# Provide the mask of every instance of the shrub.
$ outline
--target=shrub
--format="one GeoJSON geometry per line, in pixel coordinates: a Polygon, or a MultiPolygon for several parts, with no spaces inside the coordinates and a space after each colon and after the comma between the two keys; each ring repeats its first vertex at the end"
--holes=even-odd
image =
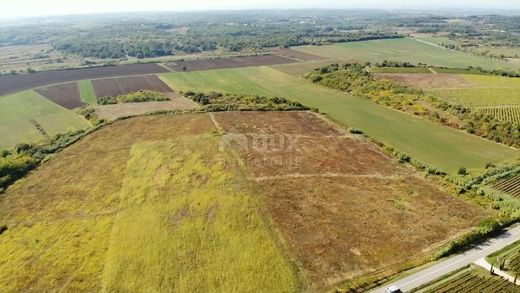
{"type": "Polygon", "coordinates": [[[359,129],[355,128],[349,128],[349,132],[353,134],[363,134],[363,131],[359,129]]]}
{"type": "Polygon", "coordinates": [[[467,169],[464,167],[462,167],[458,169],[457,174],[464,176],[468,174],[467,169]]]}
{"type": "Polygon", "coordinates": [[[161,93],[145,90],[135,92],[124,95],[115,96],[115,97],[111,96],[103,97],[97,100],[100,105],[105,105],[121,103],[134,103],[138,102],[161,101],[166,101],[170,99],[161,93]]]}

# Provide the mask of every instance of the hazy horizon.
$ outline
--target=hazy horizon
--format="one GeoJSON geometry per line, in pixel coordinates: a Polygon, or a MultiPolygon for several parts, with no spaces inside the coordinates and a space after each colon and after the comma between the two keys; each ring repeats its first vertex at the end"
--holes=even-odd
{"type": "Polygon", "coordinates": [[[109,2],[105,0],[78,0],[74,1],[52,0],[27,0],[9,1],[4,0],[0,14],[0,19],[5,19],[25,17],[71,15],[128,12],[157,12],[190,11],[229,10],[274,9],[416,9],[420,10],[429,9],[445,9],[453,8],[465,10],[479,10],[483,9],[498,10],[520,10],[520,0],[499,0],[491,2],[484,0],[437,0],[434,5],[428,2],[413,0],[399,0],[390,2],[382,0],[355,0],[351,1],[329,0],[316,1],[302,0],[253,0],[249,1],[231,0],[216,1],[212,0],[173,1],[161,0],[150,0],[138,3],[119,0],[113,0],[109,2]]]}

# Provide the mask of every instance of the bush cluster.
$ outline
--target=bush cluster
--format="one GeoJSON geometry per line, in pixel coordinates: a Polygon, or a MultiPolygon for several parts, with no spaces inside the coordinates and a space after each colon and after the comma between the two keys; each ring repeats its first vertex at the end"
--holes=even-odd
{"type": "Polygon", "coordinates": [[[203,110],[210,112],[229,111],[284,111],[309,110],[309,108],[298,102],[291,101],[281,97],[263,97],[255,95],[241,95],[225,94],[213,92],[209,93],[197,93],[189,91],[183,94],[188,98],[198,103],[203,106],[203,110]]]}
{"type": "Polygon", "coordinates": [[[101,105],[105,105],[123,103],[135,103],[139,102],[162,101],[166,101],[170,99],[164,95],[164,94],[152,91],[146,90],[142,90],[123,95],[113,96],[109,96],[103,97],[98,99],[98,103],[101,105]]]}
{"type": "Polygon", "coordinates": [[[0,152],[0,191],[3,191],[7,187],[18,179],[23,177],[30,171],[39,165],[48,155],[53,154],[73,143],[81,138],[86,132],[82,130],[61,134],[59,134],[52,138],[48,143],[40,145],[24,143],[19,144],[11,151],[4,150],[0,152]]]}

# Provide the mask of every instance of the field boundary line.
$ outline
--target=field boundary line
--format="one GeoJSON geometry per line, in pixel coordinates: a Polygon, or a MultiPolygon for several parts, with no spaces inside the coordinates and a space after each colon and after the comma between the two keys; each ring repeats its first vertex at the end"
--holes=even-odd
{"type": "Polygon", "coordinates": [[[432,73],[437,75],[438,74],[433,68],[430,67],[428,68],[430,72],[431,70],[432,73]]]}
{"type": "Polygon", "coordinates": [[[520,106],[520,104],[513,104],[509,105],[505,105],[487,106],[479,106],[469,107],[472,109],[484,109],[482,110],[489,109],[500,109],[515,108],[519,108],[520,106]]]}
{"type": "Polygon", "coordinates": [[[171,72],[178,72],[166,66],[165,64],[161,63],[156,63],[157,65],[162,67],[171,72]]]}
{"type": "Polygon", "coordinates": [[[295,173],[282,175],[268,176],[252,177],[251,180],[258,182],[270,180],[282,180],[286,179],[309,178],[366,178],[379,179],[394,180],[405,179],[407,176],[399,175],[393,175],[371,174],[354,174],[336,173],[332,173],[329,172],[325,173],[311,173],[307,174],[295,173]]]}

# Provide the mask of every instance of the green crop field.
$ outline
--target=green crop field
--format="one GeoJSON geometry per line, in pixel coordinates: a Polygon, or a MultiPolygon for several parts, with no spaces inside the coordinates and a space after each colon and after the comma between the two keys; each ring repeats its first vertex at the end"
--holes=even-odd
{"type": "Polygon", "coordinates": [[[79,85],[81,100],[90,105],[97,105],[97,100],[96,95],[91,82],[90,80],[83,80],[79,82],[79,85]]]}
{"type": "Polygon", "coordinates": [[[518,66],[507,62],[444,49],[437,46],[428,44],[409,38],[401,39],[375,40],[370,41],[352,42],[331,45],[319,46],[306,46],[294,47],[293,49],[327,58],[341,60],[380,62],[385,60],[418,63],[424,63],[430,65],[463,68],[470,66],[479,66],[490,69],[499,68],[518,68],[518,66]]]}
{"type": "Polygon", "coordinates": [[[345,125],[362,129],[370,136],[384,143],[410,155],[417,159],[439,168],[448,172],[454,172],[462,166],[472,169],[484,167],[488,162],[497,162],[513,158],[520,154],[517,150],[456,130],[433,123],[374,103],[370,101],[354,97],[347,94],[325,88],[302,79],[267,67],[218,70],[200,72],[178,73],[169,73],[161,75],[162,79],[173,88],[181,90],[214,91],[236,93],[248,93],[269,96],[280,96],[296,100],[310,107],[315,107],[326,113],[333,119],[345,125]]]}
{"type": "Polygon", "coordinates": [[[34,124],[35,121],[42,126],[44,131],[50,136],[70,130],[75,130],[85,128],[90,125],[84,118],[74,112],[61,107],[55,104],[33,91],[25,91],[16,94],[0,97],[0,148],[10,148],[21,142],[35,142],[45,139],[44,135],[39,131],[34,124]]]}

